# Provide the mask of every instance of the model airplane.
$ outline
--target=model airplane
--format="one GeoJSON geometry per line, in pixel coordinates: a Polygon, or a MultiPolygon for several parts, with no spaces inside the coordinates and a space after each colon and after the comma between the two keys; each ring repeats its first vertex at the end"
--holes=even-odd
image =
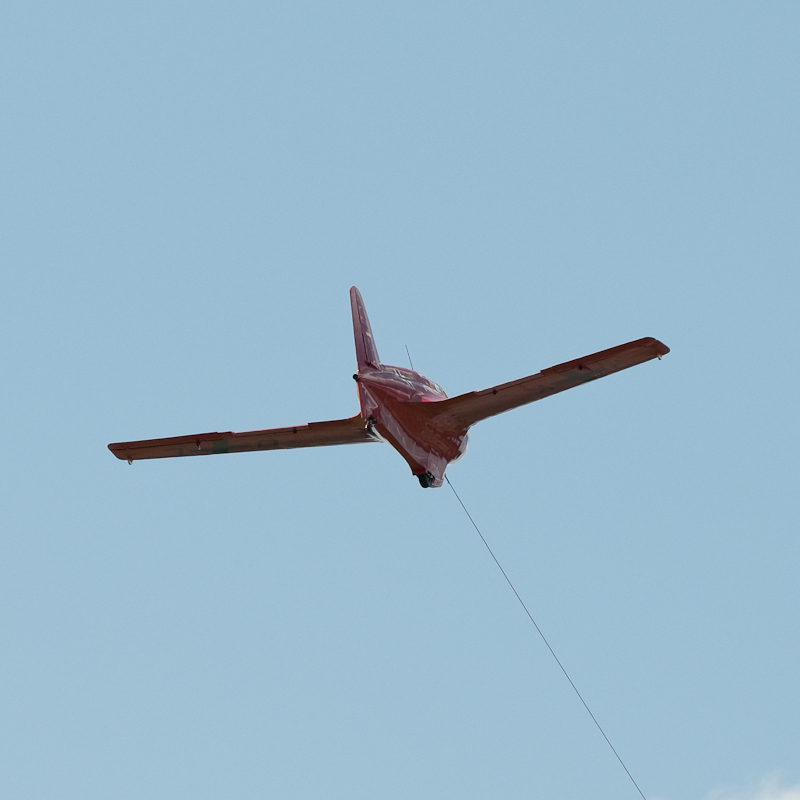
{"type": "Polygon", "coordinates": [[[449,398],[439,386],[413,370],[385,365],[380,362],[362,297],[353,286],[350,292],[358,371],[353,377],[357,383],[361,412],[350,418],[297,426],[245,432],[206,433],[186,436],[108,444],[111,453],[130,464],[133,460],[387,441],[404,457],[423,488],[442,486],[446,467],[461,457],[466,450],[469,428],[481,420],[669,353],[669,348],[654,338],[644,338],[546,369],[534,375],[486,389],[449,398]]]}

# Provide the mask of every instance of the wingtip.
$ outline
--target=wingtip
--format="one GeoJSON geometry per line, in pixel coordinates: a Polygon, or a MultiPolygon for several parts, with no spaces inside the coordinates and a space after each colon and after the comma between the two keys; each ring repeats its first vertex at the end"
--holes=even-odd
{"type": "Polygon", "coordinates": [[[667,354],[670,352],[670,348],[660,341],[656,339],[655,342],[656,351],[659,357],[667,354]]]}
{"type": "Polygon", "coordinates": [[[653,337],[646,337],[630,344],[651,348],[657,357],[660,357],[670,352],[670,348],[659,340],[653,337]]]}
{"type": "Polygon", "coordinates": [[[125,456],[121,453],[120,443],[111,443],[107,445],[110,452],[116,457],[121,460],[125,460],[125,456]]]}

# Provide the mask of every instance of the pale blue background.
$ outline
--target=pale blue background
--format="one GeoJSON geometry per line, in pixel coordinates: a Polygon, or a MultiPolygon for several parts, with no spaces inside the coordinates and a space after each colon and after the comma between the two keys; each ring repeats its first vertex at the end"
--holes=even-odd
{"type": "Polygon", "coordinates": [[[638,795],[570,689],[448,490],[423,491],[388,445],[123,464],[106,451],[108,441],[286,425],[353,414],[357,408],[348,287],[362,290],[383,361],[405,365],[407,344],[416,368],[458,395],[642,336],[658,336],[673,349],[665,359],[485,422],[472,431],[469,454],[448,473],[543,630],[648,797],[675,800],[751,788],[770,775],[784,788],[800,784],[798,460],[800,190],[800,7],[794,2],[560,3],[79,3],[11,3],[0,14],[0,280],[2,456],[0,463],[0,796],[11,798],[620,798],[638,795]]]}

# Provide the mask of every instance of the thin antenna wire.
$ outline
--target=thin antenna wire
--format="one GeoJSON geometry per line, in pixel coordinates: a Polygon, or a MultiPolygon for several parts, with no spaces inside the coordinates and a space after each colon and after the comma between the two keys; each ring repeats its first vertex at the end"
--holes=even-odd
{"type": "Polygon", "coordinates": [[[492,550],[447,476],[445,474],[445,479],[453,492],[456,498],[483,542],[483,543],[530,620],[534,626],[553,657],[598,729],[637,790],[643,800],[647,800],[645,796],[590,709],[536,622],[492,550]]]}
{"type": "Polygon", "coordinates": [[[414,371],[413,363],[412,363],[409,350],[406,344],[405,347],[411,368],[412,371],[414,371]]]}

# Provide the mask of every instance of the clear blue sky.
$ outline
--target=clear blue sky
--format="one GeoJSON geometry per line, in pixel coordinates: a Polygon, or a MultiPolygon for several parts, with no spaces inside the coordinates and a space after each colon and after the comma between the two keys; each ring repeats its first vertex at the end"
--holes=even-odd
{"type": "Polygon", "coordinates": [[[666,358],[479,424],[449,475],[519,591],[649,800],[800,798],[799,377],[800,235],[800,7],[795,3],[317,3],[33,2],[6,5],[0,16],[0,303],[3,442],[0,467],[0,796],[11,798],[459,798],[633,798],[638,796],[514,599],[449,490],[422,490],[394,450],[380,445],[138,463],[129,468],[105,450],[109,441],[284,425],[345,416],[357,411],[348,288],[362,290],[382,359],[403,366],[407,344],[416,368],[458,395],[642,336],[657,336],[673,349],[666,358]]]}

